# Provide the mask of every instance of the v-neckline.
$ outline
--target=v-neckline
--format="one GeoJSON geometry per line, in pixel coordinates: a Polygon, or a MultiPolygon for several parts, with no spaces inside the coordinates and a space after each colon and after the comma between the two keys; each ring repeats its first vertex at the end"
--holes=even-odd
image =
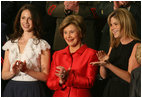
{"type": "Polygon", "coordinates": [[[19,41],[19,39],[17,43],[18,51],[19,54],[24,54],[26,47],[28,46],[29,40],[33,39],[32,38],[28,39],[28,40],[22,52],[20,52],[19,41]]]}

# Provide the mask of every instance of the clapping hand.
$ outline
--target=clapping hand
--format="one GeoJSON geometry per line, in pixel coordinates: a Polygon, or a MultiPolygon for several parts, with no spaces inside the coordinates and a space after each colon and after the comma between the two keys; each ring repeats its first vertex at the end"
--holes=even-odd
{"type": "Polygon", "coordinates": [[[128,5],[129,1],[113,1],[114,3],[114,10],[121,7],[121,6],[125,6],[124,7],[128,5]]]}
{"type": "Polygon", "coordinates": [[[28,69],[26,65],[26,61],[25,61],[21,63],[21,66],[20,71],[22,72],[26,72],[28,69]]]}
{"type": "Polygon", "coordinates": [[[17,60],[14,64],[12,68],[13,73],[15,74],[13,75],[17,75],[20,71],[21,67],[21,63],[23,63],[21,61],[17,60]]]}
{"type": "Polygon", "coordinates": [[[99,61],[97,62],[92,62],[89,64],[93,65],[104,66],[108,63],[109,56],[103,51],[98,51],[98,53],[96,54],[98,58],[99,61]]]}
{"type": "Polygon", "coordinates": [[[64,5],[66,10],[71,10],[77,12],[78,12],[79,2],[80,1],[64,1],[64,5]]]}
{"type": "Polygon", "coordinates": [[[100,62],[101,61],[106,61],[110,58],[109,57],[104,51],[98,51],[98,53],[96,54],[100,62]]]}
{"type": "Polygon", "coordinates": [[[59,76],[60,81],[59,79],[59,84],[64,84],[64,83],[67,79],[70,69],[70,67],[68,70],[64,70],[66,69],[62,66],[57,66],[56,69],[56,73],[55,74],[58,78],[59,76]]]}
{"type": "Polygon", "coordinates": [[[16,75],[21,71],[22,72],[26,72],[28,69],[26,65],[26,61],[22,62],[22,61],[17,60],[13,66],[12,69],[14,74],[16,75]]]}

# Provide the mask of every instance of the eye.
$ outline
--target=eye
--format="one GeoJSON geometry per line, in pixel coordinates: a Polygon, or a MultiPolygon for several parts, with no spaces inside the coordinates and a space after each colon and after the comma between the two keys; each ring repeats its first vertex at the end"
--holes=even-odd
{"type": "Polygon", "coordinates": [[[30,18],[29,16],[29,20],[32,20],[31,16],[30,18]]]}
{"type": "Polygon", "coordinates": [[[115,23],[113,24],[116,26],[119,24],[115,23]]]}
{"type": "Polygon", "coordinates": [[[22,18],[21,16],[21,19],[25,19],[24,15],[22,18]]]}
{"type": "Polygon", "coordinates": [[[66,30],[65,32],[62,33],[67,34],[66,30]]]}
{"type": "Polygon", "coordinates": [[[70,33],[74,33],[73,29],[72,31],[71,29],[70,33]]]}

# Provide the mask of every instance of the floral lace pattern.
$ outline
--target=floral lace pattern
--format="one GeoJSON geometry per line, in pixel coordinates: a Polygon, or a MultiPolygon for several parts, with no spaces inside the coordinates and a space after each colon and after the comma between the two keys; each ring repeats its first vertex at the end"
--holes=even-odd
{"type": "MultiPolygon", "coordinates": [[[[16,60],[26,61],[27,65],[27,67],[36,71],[40,71],[40,60],[41,52],[42,50],[46,50],[48,47],[48,49],[52,48],[50,46],[45,40],[41,39],[40,38],[39,43],[35,44],[35,40],[36,42],[37,40],[32,38],[30,39],[29,39],[24,49],[23,53],[20,53],[18,45],[18,38],[13,44],[11,41],[7,41],[3,47],[1,48],[4,50],[9,50],[9,59],[11,67],[10,70],[12,70],[12,67],[16,60]]],[[[20,72],[19,74],[25,75],[28,76],[24,73],[20,72]]]]}

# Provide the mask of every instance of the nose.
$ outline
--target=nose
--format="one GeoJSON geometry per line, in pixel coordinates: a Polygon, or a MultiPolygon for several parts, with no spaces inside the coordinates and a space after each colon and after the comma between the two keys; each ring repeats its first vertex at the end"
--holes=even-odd
{"type": "Polygon", "coordinates": [[[25,23],[28,23],[28,19],[25,19],[25,23]]]}
{"type": "Polygon", "coordinates": [[[71,34],[69,33],[67,33],[67,38],[70,38],[71,36],[71,34]]]}

